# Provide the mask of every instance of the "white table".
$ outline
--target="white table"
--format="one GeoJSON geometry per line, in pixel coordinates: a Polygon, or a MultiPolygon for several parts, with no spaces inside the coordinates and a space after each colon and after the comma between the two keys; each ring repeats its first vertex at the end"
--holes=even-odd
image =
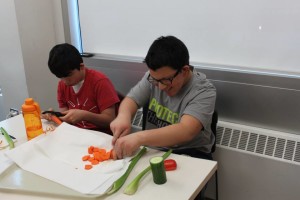
{"type": "MultiPolygon", "coordinates": [[[[190,199],[194,199],[204,186],[214,174],[217,169],[217,162],[173,154],[171,154],[169,158],[175,159],[178,166],[176,170],[167,172],[167,182],[162,185],[158,185],[153,182],[152,175],[149,173],[141,182],[138,190],[135,194],[130,196],[123,194],[124,185],[126,186],[137,174],[149,165],[149,160],[151,157],[164,154],[162,152],[152,149],[148,149],[147,153],[140,160],[133,170],[122,188],[116,193],[110,196],[103,196],[96,199],[108,199],[106,200],[120,199],[124,200],[128,199],[132,200],[149,199],[176,199],[181,200],[190,199]]],[[[26,200],[51,200],[55,199],[59,200],[66,199],[74,199],[75,197],[82,198],[69,189],[43,178],[37,177],[37,179],[21,180],[31,174],[21,169],[17,170],[12,174],[10,174],[10,178],[12,185],[5,186],[6,182],[3,186],[3,175],[11,169],[9,169],[0,175],[0,199],[4,199],[15,200],[19,199],[26,200]],[[38,191],[32,189],[34,185],[38,191]]],[[[18,141],[16,147],[27,141],[24,125],[23,117],[20,115],[0,122],[0,126],[6,129],[8,133],[16,137],[18,141]]],[[[5,149],[0,151],[5,151],[9,149],[5,149]]],[[[10,166],[16,168],[16,166],[10,166]]]]}

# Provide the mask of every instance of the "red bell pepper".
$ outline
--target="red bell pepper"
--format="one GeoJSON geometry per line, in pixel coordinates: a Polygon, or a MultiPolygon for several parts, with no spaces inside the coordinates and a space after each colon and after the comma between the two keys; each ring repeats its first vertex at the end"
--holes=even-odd
{"type": "Polygon", "coordinates": [[[177,164],[175,160],[171,159],[168,159],[164,160],[164,166],[166,171],[171,171],[176,169],[177,168],[177,164]]]}

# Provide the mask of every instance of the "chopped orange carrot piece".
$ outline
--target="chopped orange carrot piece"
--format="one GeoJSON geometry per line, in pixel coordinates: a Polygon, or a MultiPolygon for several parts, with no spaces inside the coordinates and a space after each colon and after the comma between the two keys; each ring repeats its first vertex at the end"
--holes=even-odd
{"type": "Polygon", "coordinates": [[[94,160],[94,157],[90,156],[91,157],[87,160],[90,161],[94,160]]]}
{"type": "Polygon", "coordinates": [[[94,147],[93,152],[99,152],[100,149],[98,147],[94,147]]]}
{"type": "Polygon", "coordinates": [[[100,159],[100,153],[99,152],[95,152],[93,153],[94,159],[99,161],[100,159]]]}
{"type": "Polygon", "coordinates": [[[92,168],[92,165],[96,165],[103,161],[111,159],[116,160],[117,158],[117,156],[114,150],[114,149],[109,150],[111,151],[106,151],[106,149],[92,146],[90,146],[89,145],[88,150],[89,155],[86,155],[82,157],[83,162],[84,161],[88,161],[92,164],[86,165],[85,164],[85,169],[89,170],[90,169],[92,168]]]}
{"type": "Polygon", "coordinates": [[[100,163],[99,162],[98,160],[92,160],[91,163],[92,165],[96,165],[100,163]]]}
{"type": "Polygon", "coordinates": [[[99,149],[100,154],[105,154],[106,152],[106,150],[101,148],[102,149],[99,149]]]}
{"type": "Polygon", "coordinates": [[[83,162],[84,161],[87,161],[90,157],[90,155],[86,155],[82,157],[83,162]]]}
{"type": "Polygon", "coordinates": [[[117,156],[115,150],[113,149],[111,149],[111,153],[110,158],[114,160],[117,160],[117,156]]]}
{"type": "Polygon", "coordinates": [[[88,164],[86,166],[85,164],[85,169],[88,170],[90,170],[93,166],[88,164]]]}
{"type": "Polygon", "coordinates": [[[88,153],[91,154],[92,154],[94,150],[94,146],[90,146],[88,149],[88,153]]]}
{"type": "Polygon", "coordinates": [[[107,152],[104,154],[103,155],[104,160],[109,160],[110,158],[110,152],[107,152]]]}

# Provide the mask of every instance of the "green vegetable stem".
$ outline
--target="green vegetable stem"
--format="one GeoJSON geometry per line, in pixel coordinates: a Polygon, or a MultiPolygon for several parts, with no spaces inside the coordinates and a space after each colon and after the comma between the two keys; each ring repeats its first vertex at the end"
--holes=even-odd
{"type": "Polygon", "coordinates": [[[110,195],[118,191],[122,186],[125,182],[130,173],[136,164],[142,156],[145,152],[146,153],[147,148],[145,147],[143,147],[135,157],[134,156],[129,166],[124,174],[118,179],[113,183],[112,187],[106,194],[110,195]]]}
{"type": "MultiPolygon", "coordinates": [[[[139,184],[140,181],[144,175],[148,173],[151,169],[151,166],[149,166],[146,168],[135,177],[131,183],[128,184],[123,193],[128,195],[132,195],[137,191],[139,184]]],[[[171,148],[169,151],[165,153],[162,157],[164,158],[162,159],[166,159],[172,152],[171,148]]]]}
{"type": "Polygon", "coordinates": [[[9,135],[3,127],[1,127],[0,130],[3,134],[9,145],[9,148],[12,149],[14,148],[14,143],[10,136],[9,135]]]}

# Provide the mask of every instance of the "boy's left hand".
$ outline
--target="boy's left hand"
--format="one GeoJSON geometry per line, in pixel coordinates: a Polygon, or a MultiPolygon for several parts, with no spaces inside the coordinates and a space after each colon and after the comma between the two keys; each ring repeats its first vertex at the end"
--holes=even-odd
{"type": "Polygon", "coordinates": [[[77,109],[70,109],[72,110],[63,111],[62,114],[66,116],[60,117],[61,120],[71,124],[75,124],[83,120],[83,117],[86,111],[77,109]]]}

